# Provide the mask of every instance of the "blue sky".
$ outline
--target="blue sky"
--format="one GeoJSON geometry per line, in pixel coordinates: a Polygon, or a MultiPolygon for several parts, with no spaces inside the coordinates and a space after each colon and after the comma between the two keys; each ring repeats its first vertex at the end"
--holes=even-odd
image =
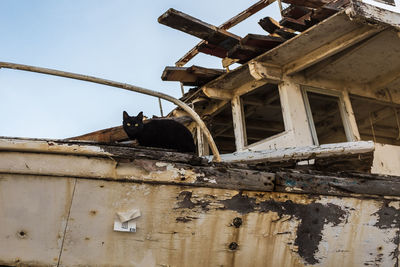
{"type": "MultiPolygon", "coordinates": [[[[165,66],[173,66],[176,61],[199,41],[199,39],[157,23],[157,18],[169,8],[174,8],[214,25],[219,25],[248,7],[258,1],[206,0],[199,1],[167,0],[143,1],[129,0],[82,0],[78,1],[58,0],[1,0],[0,5],[0,61],[11,62],[56,69],[94,76],[131,84],[166,93],[177,97],[181,95],[179,82],[163,82],[160,77],[165,66]]],[[[14,70],[0,69],[0,136],[43,138],[67,138],[110,127],[121,125],[123,109],[134,115],[142,110],[146,116],[159,115],[158,99],[119,89],[80,81],[14,70]]],[[[266,34],[257,23],[260,18],[270,16],[280,19],[274,3],[229,31],[243,37],[248,33],[266,34]]],[[[196,65],[221,68],[221,59],[199,54],[195,59],[189,62],[187,66],[196,65]]],[[[168,112],[175,106],[163,101],[164,113],[168,112]]]]}

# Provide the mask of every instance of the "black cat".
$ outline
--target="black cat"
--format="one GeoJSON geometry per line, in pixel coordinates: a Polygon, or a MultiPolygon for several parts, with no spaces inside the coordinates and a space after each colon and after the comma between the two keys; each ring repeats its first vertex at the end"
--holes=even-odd
{"type": "Polygon", "coordinates": [[[196,151],[192,135],[186,127],[179,123],[171,119],[155,119],[143,124],[143,113],[141,112],[136,116],[129,116],[125,110],[123,113],[123,127],[130,139],[136,139],[141,146],[154,147],[176,150],[180,152],[189,152],[193,153],[196,151]]]}

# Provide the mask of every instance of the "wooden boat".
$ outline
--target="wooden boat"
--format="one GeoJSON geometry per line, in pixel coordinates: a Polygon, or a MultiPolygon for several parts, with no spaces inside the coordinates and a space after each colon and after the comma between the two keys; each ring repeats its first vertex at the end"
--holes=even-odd
{"type": "MultiPolygon", "coordinates": [[[[132,146],[123,142],[126,138],[120,126],[66,140],[51,140],[1,137],[0,145],[0,266],[315,266],[398,266],[399,259],[400,207],[400,160],[398,112],[400,101],[400,33],[400,5],[397,1],[376,2],[372,0],[344,2],[290,0],[291,5],[283,14],[287,15],[279,24],[268,18],[259,23],[273,33],[270,37],[250,36],[240,38],[225,31],[233,24],[267,5],[269,1],[261,1],[220,27],[215,27],[175,10],[170,10],[160,17],[160,22],[178,29],[184,24],[193,26],[188,33],[200,35],[203,41],[178,62],[179,67],[167,67],[162,78],[198,86],[184,95],[181,100],[192,107],[206,123],[221,154],[216,161],[201,130],[192,120],[185,123],[196,138],[199,156],[151,148],[132,146]],[[227,71],[183,66],[193,54],[204,51],[224,58],[225,68],[233,62],[241,62],[241,67],[227,71]],[[253,48],[259,43],[281,42],[278,46],[260,49],[253,48]]],[[[169,114],[170,119],[189,115],[179,107],[169,114]]],[[[27,68],[20,65],[0,63],[0,67],[27,68]]]]}

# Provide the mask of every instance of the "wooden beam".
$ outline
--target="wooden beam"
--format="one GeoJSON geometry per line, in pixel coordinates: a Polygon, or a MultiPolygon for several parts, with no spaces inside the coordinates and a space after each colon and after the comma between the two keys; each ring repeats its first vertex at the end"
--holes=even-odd
{"type": "Polygon", "coordinates": [[[337,156],[343,156],[347,155],[369,153],[375,150],[375,144],[371,141],[359,141],[357,142],[351,142],[335,144],[326,144],[318,146],[311,146],[291,148],[277,149],[269,150],[244,152],[236,153],[233,155],[222,155],[221,158],[222,162],[250,163],[263,162],[278,162],[295,160],[296,161],[337,156]]]}
{"type": "Polygon", "coordinates": [[[288,75],[292,75],[301,71],[341,51],[357,43],[382,30],[382,29],[373,28],[370,26],[362,26],[328,43],[318,48],[296,60],[295,60],[284,66],[284,70],[288,75]]]}
{"type": "MultiPolygon", "coordinates": [[[[261,0],[256,3],[248,8],[237,15],[233,17],[218,27],[218,28],[222,29],[227,30],[234,26],[243,21],[252,15],[256,13],[272,3],[276,1],[274,0],[261,0]]],[[[198,54],[199,50],[198,48],[204,44],[207,43],[203,40],[193,48],[189,51],[180,59],[174,64],[177,66],[183,66],[194,57],[198,54]]]]}
{"type": "Polygon", "coordinates": [[[391,196],[400,196],[400,181],[397,176],[387,176],[362,173],[347,173],[342,175],[335,173],[327,174],[323,174],[316,172],[305,173],[293,172],[277,172],[275,190],[278,192],[287,192],[305,194],[310,194],[308,193],[326,195],[351,196],[354,194],[369,195],[386,197],[391,196]]]}
{"type": "Polygon", "coordinates": [[[310,27],[310,25],[307,25],[304,20],[298,19],[294,19],[289,17],[285,17],[278,23],[281,25],[292,30],[301,32],[304,31],[310,27]]]}
{"type": "Polygon", "coordinates": [[[251,61],[253,62],[249,62],[249,70],[251,75],[257,80],[261,80],[265,79],[272,83],[277,83],[281,81],[282,81],[282,68],[279,66],[271,64],[263,63],[264,62],[251,61]]]}
{"type": "Polygon", "coordinates": [[[283,2],[290,4],[311,8],[317,8],[322,6],[330,2],[332,0],[283,0],[283,2]]]}
{"type": "Polygon", "coordinates": [[[258,24],[266,31],[271,34],[274,34],[276,30],[277,30],[283,27],[279,24],[279,23],[271,17],[268,16],[259,20],[258,24]]]}
{"type": "Polygon", "coordinates": [[[192,66],[187,68],[183,67],[166,67],[163,72],[161,79],[164,81],[179,81],[183,83],[183,85],[194,86],[201,86],[225,73],[227,71],[220,69],[213,69],[205,68],[197,66],[192,66]]]}
{"type": "Polygon", "coordinates": [[[240,37],[224,30],[195,18],[184,13],[171,8],[166,12],[158,18],[158,22],[165,25],[184,32],[205,40],[210,43],[216,45],[223,47],[225,49],[229,49],[239,43],[240,37]]]}
{"type": "Polygon", "coordinates": [[[241,40],[241,44],[254,47],[264,48],[268,50],[273,48],[286,41],[286,40],[280,37],[268,35],[268,36],[264,35],[254,34],[248,34],[243,38],[241,40]]]}
{"type": "Polygon", "coordinates": [[[102,142],[109,143],[113,143],[119,141],[128,140],[129,138],[125,132],[122,126],[116,126],[118,127],[114,127],[101,130],[89,133],[79,136],[68,138],[65,140],[76,140],[102,142]]]}
{"type": "Polygon", "coordinates": [[[240,151],[244,150],[245,146],[247,146],[247,139],[246,132],[245,119],[243,111],[243,107],[241,101],[240,96],[236,96],[231,100],[232,110],[232,116],[235,139],[236,151],[240,151]]]}

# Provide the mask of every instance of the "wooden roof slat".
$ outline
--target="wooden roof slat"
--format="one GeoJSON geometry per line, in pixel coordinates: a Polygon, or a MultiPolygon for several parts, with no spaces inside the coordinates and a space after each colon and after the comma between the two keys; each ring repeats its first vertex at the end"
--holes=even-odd
{"type": "Polygon", "coordinates": [[[312,12],[312,9],[306,7],[294,5],[290,5],[290,6],[282,11],[282,16],[285,17],[289,17],[293,19],[298,19],[303,17],[308,14],[312,12]]]}
{"type": "Polygon", "coordinates": [[[171,8],[166,12],[158,18],[158,22],[165,25],[170,27],[184,32],[202,39],[212,44],[220,46],[226,49],[230,49],[240,41],[240,37],[224,30],[195,18],[184,13],[171,8]]]}
{"type": "Polygon", "coordinates": [[[278,29],[282,28],[282,26],[277,21],[272,18],[267,16],[259,21],[258,24],[266,31],[271,34],[272,34],[278,29]]]}
{"type": "MultiPolygon", "coordinates": [[[[256,3],[240,13],[219,26],[220,29],[222,29],[226,30],[236,25],[264,8],[274,2],[276,1],[274,0],[261,0],[256,3]]],[[[174,64],[177,66],[183,66],[190,60],[198,54],[198,52],[204,52],[199,50],[199,47],[205,43],[205,41],[203,40],[189,51],[181,58],[174,64]]]]}
{"type": "Polygon", "coordinates": [[[283,0],[283,2],[290,4],[311,8],[317,8],[321,7],[330,2],[332,1],[330,0],[283,0]]]}
{"type": "Polygon", "coordinates": [[[248,34],[241,40],[241,44],[244,45],[262,48],[267,48],[268,50],[273,48],[287,40],[283,38],[269,35],[269,36],[264,35],[252,34],[248,34]]]}
{"type": "Polygon", "coordinates": [[[285,17],[280,21],[280,25],[292,29],[292,30],[301,32],[304,31],[310,27],[312,25],[306,24],[305,20],[301,19],[294,19],[289,17],[285,17]]]}
{"type": "Polygon", "coordinates": [[[233,48],[228,52],[227,57],[235,59],[239,59],[239,63],[244,63],[253,58],[277,46],[285,41],[285,39],[278,37],[253,34],[249,34],[241,40],[241,43],[233,48]]]}
{"type": "Polygon", "coordinates": [[[261,27],[266,31],[271,34],[274,34],[279,36],[287,40],[287,39],[291,39],[293,37],[297,35],[290,31],[293,31],[291,30],[286,28],[279,24],[279,22],[278,22],[272,18],[267,16],[268,17],[266,17],[262,19],[258,22],[261,27]]]}
{"type": "Polygon", "coordinates": [[[234,59],[239,59],[239,61],[238,62],[242,64],[268,50],[269,49],[264,49],[256,47],[238,44],[228,52],[227,57],[234,59]]]}
{"type": "Polygon", "coordinates": [[[219,46],[214,45],[206,42],[202,42],[198,47],[197,46],[198,52],[202,52],[202,53],[214,56],[221,58],[225,58],[228,51],[228,50],[223,48],[219,46]]]}
{"type": "Polygon", "coordinates": [[[203,85],[209,81],[211,81],[226,72],[220,69],[210,69],[197,66],[192,66],[190,67],[166,67],[163,72],[162,77],[161,77],[163,81],[179,81],[183,83],[183,85],[195,86],[199,86],[203,85]]]}

